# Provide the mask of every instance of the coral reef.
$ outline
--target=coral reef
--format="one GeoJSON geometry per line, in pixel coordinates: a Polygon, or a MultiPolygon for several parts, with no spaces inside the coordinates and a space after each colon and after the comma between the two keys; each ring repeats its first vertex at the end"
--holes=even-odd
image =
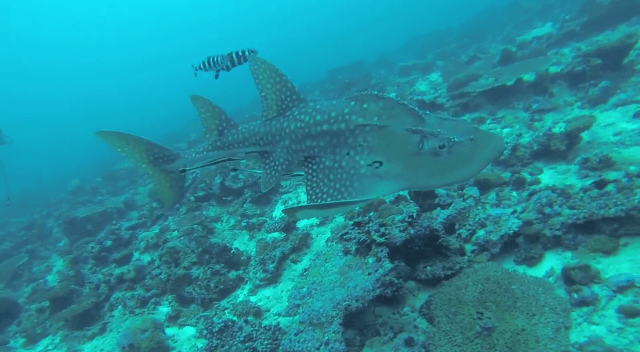
{"type": "Polygon", "coordinates": [[[167,341],[163,327],[161,322],[156,319],[149,317],[137,317],[131,319],[124,327],[117,340],[117,345],[120,352],[169,352],[171,349],[167,341]]]}
{"type": "MultiPolygon", "coordinates": [[[[31,210],[23,218],[0,219],[0,350],[48,351],[65,346],[66,350],[215,352],[498,351],[635,351],[638,345],[640,310],[640,133],[640,46],[640,2],[636,0],[507,1],[452,28],[438,29],[380,57],[352,62],[331,70],[321,79],[299,87],[311,101],[337,99],[365,91],[383,92],[408,102],[424,114],[464,119],[503,136],[507,146],[501,157],[471,180],[445,189],[404,192],[369,202],[341,216],[295,222],[282,217],[281,209],[303,199],[304,178],[290,178],[262,194],[259,175],[240,171],[257,168],[251,160],[197,170],[188,177],[185,200],[172,209],[160,208],[141,173],[127,166],[105,172],[96,182],[72,182],[53,206],[31,210]]],[[[202,138],[175,136],[180,148],[195,148],[202,138]]],[[[257,117],[257,103],[240,112],[257,117]]]]}
{"type": "Polygon", "coordinates": [[[466,270],[439,287],[420,308],[421,313],[434,328],[431,332],[430,347],[434,352],[455,351],[569,351],[570,344],[569,333],[571,324],[570,315],[570,308],[566,300],[555,292],[551,284],[545,280],[511,272],[495,264],[482,264],[466,270]]]}

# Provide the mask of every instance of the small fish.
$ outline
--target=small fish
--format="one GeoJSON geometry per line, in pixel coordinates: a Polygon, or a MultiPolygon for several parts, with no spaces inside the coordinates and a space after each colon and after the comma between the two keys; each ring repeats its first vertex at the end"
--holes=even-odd
{"type": "MultiPolygon", "coordinates": [[[[189,167],[183,167],[179,169],[179,172],[184,174],[185,173],[199,169],[208,167],[232,161],[239,161],[244,160],[243,158],[231,157],[225,157],[227,158],[222,158],[211,160],[195,166],[189,167]]],[[[237,169],[231,171],[242,171],[242,169],[236,168],[237,169]]]]}
{"type": "Polygon", "coordinates": [[[261,190],[266,193],[285,175],[304,176],[307,203],[285,209],[284,214],[293,219],[336,215],[354,208],[370,200],[402,191],[431,189],[450,186],[468,180],[486,167],[504,148],[504,142],[498,135],[480,129],[465,121],[424,115],[404,102],[377,93],[364,93],[338,100],[322,102],[308,102],[289,79],[276,67],[260,57],[255,57],[248,63],[262,102],[262,121],[237,126],[216,104],[201,96],[191,96],[191,101],[200,118],[206,134],[205,143],[188,154],[178,154],[160,145],[139,137],[112,131],[97,131],[97,136],[126,157],[144,167],[151,175],[155,184],[160,186],[166,206],[171,206],[182,198],[185,168],[201,165],[218,164],[230,158],[258,157],[260,165],[259,170],[247,170],[261,175],[261,190]]]}
{"type": "MultiPolygon", "coordinates": [[[[262,175],[262,171],[253,169],[237,168],[239,167],[233,167],[229,170],[233,172],[238,172],[254,174],[260,176],[262,175]]],[[[283,174],[282,177],[287,177],[291,178],[298,177],[304,177],[304,173],[300,171],[291,171],[293,172],[288,172],[283,174]]]]}
{"type": "MultiPolygon", "coordinates": [[[[233,161],[241,161],[245,160],[244,158],[232,157],[226,157],[224,158],[214,159],[192,167],[184,167],[179,169],[179,172],[183,174],[195,170],[233,161]]],[[[239,172],[260,175],[263,173],[259,170],[237,167],[233,167],[229,170],[232,172],[239,172]]],[[[284,177],[301,177],[305,175],[301,172],[297,171],[293,171],[281,175],[284,177]]]]}
{"type": "Polygon", "coordinates": [[[225,71],[228,72],[235,67],[245,64],[253,56],[257,55],[257,51],[253,49],[242,49],[244,50],[235,51],[222,55],[209,56],[197,66],[191,65],[195,72],[195,76],[197,77],[197,72],[200,71],[210,72],[212,71],[216,73],[214,79],[218,80],[221,71],[225,71]]]}

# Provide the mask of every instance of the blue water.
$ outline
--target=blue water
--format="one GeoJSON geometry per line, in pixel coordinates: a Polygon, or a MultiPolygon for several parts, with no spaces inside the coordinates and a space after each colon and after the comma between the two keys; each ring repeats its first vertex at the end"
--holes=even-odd
{"type": "Polygon", "coordinates": [[[74,179],[91,178],[121,160],[91,135],[99,129],[121,130],[158,140],[175,131],[196,131],[197,121],[188,100],[189,94],[200,94],[213,99],[233,115],[233,110],[258,99],[246,66],[238,68],[214,81],[212,75],[194,76],[190,64],[197,64],[207,56],[245,48],[255,48],[299,84],[323,77],[328,70],[359,59],[374,59],[383,52],[400,47],[413,36],[424,34],[433,29],[454,25],[485,6],[487,2],[455,0],[446,2],[411,0],[373,2],[364,0],[306,1],[283,0],[277,1],[42,1],[0,1],[0,129],[15,142],[0,149],[0,158],[5,165],[15,203],[31,201],[45,193],[55,195],[74,179]],[[20,196],[20,192],[32,192],[26,196],[20,196]]]}

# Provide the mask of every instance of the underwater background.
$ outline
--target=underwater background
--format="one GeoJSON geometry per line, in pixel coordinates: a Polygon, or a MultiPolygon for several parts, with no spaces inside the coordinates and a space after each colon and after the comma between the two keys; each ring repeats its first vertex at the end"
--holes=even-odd
{"type": "Polygon", "coordinates": [[[167,2],[129,1],[63,2],[26,0],[0,3],[0,150],[4,201],[0,207],[0,351],[420,351],[424,352],[483,351],[640,351],[640,53],[640,0],[495,1],[313,1],[167,2]],[[205,141],[201,124],[188,99],[193,93],[211,99],[241,124],[260,120],[261,101],[247,65],[236,66],[215,80],[212,72],[192,72],[207,57],[250,48],[283,71],[309,101],[338,100],[372,90],[408,104],[425,116],[445,116],[474,124],[503,138],[504,152],[470,180],[446,188],[402,192],[373,200],[341,215],[292,222],[280,210],[305,200],[304,179],[282,179],[277,188],[261,193],[259,174],[238,172],[228,163],[190,173],[186,195],[173,207],[163,208],[147,174],[109,149],[93,135],[97,130],[117,130],[142,136],[175,150],[192,150],[205,141]]]}
{"type": "MultiPolygon", "coordinates": [[[[328,70],[362,59],[373,61],[383,52],[397,48],[413,36],[460,22],[488,4],[457,0],[442,4],[432,4],[414,0],[373,3],[363,0],[343,2],[310,1],[303,3],[296,1],[244,1],[225,4],[203,1],[160,2],[154,1],[3,1],[0,8],[0,26],[2,53],[0,57],[1,129],[16,141],[10,150],[1,150],[14,193],[21,190],[59,188],[75,178],[93,177],[105,169],[104,164],[112,155],[91,134],[97,129],[119,129],[157,139],[198,125],[187,98],[190,93],[214,97],[224,109],[238,109],[257,99],[248,70],[237,70],[232,78],[211,82],[206,78],[194,80],[190,64],[197,64],[208,56],[246,48],[256,48],[278,66],[286,67],[288,76],[296,82],[309,82],[323,77],[328,70]]],[[[244,114],[232,114],[241,120],[244,114]]]]}

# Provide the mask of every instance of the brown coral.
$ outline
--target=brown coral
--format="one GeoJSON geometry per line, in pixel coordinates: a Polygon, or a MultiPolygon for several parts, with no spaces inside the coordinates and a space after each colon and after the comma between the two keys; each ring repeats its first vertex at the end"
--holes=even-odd
{"type": "Polygon", "coordinates": [[[468,352],[542,352],[553,351],[560,352],[569,350],[570,307],[567,300],[556,294],[551,284],[547,281],[510,271],[496,264],[490,263],[476,266],[466,270],[454,278],[444,283],[420,308],[421,315],[434,327],[429,344],[430,351],[437,352],[463,351],[468,352]]]}

